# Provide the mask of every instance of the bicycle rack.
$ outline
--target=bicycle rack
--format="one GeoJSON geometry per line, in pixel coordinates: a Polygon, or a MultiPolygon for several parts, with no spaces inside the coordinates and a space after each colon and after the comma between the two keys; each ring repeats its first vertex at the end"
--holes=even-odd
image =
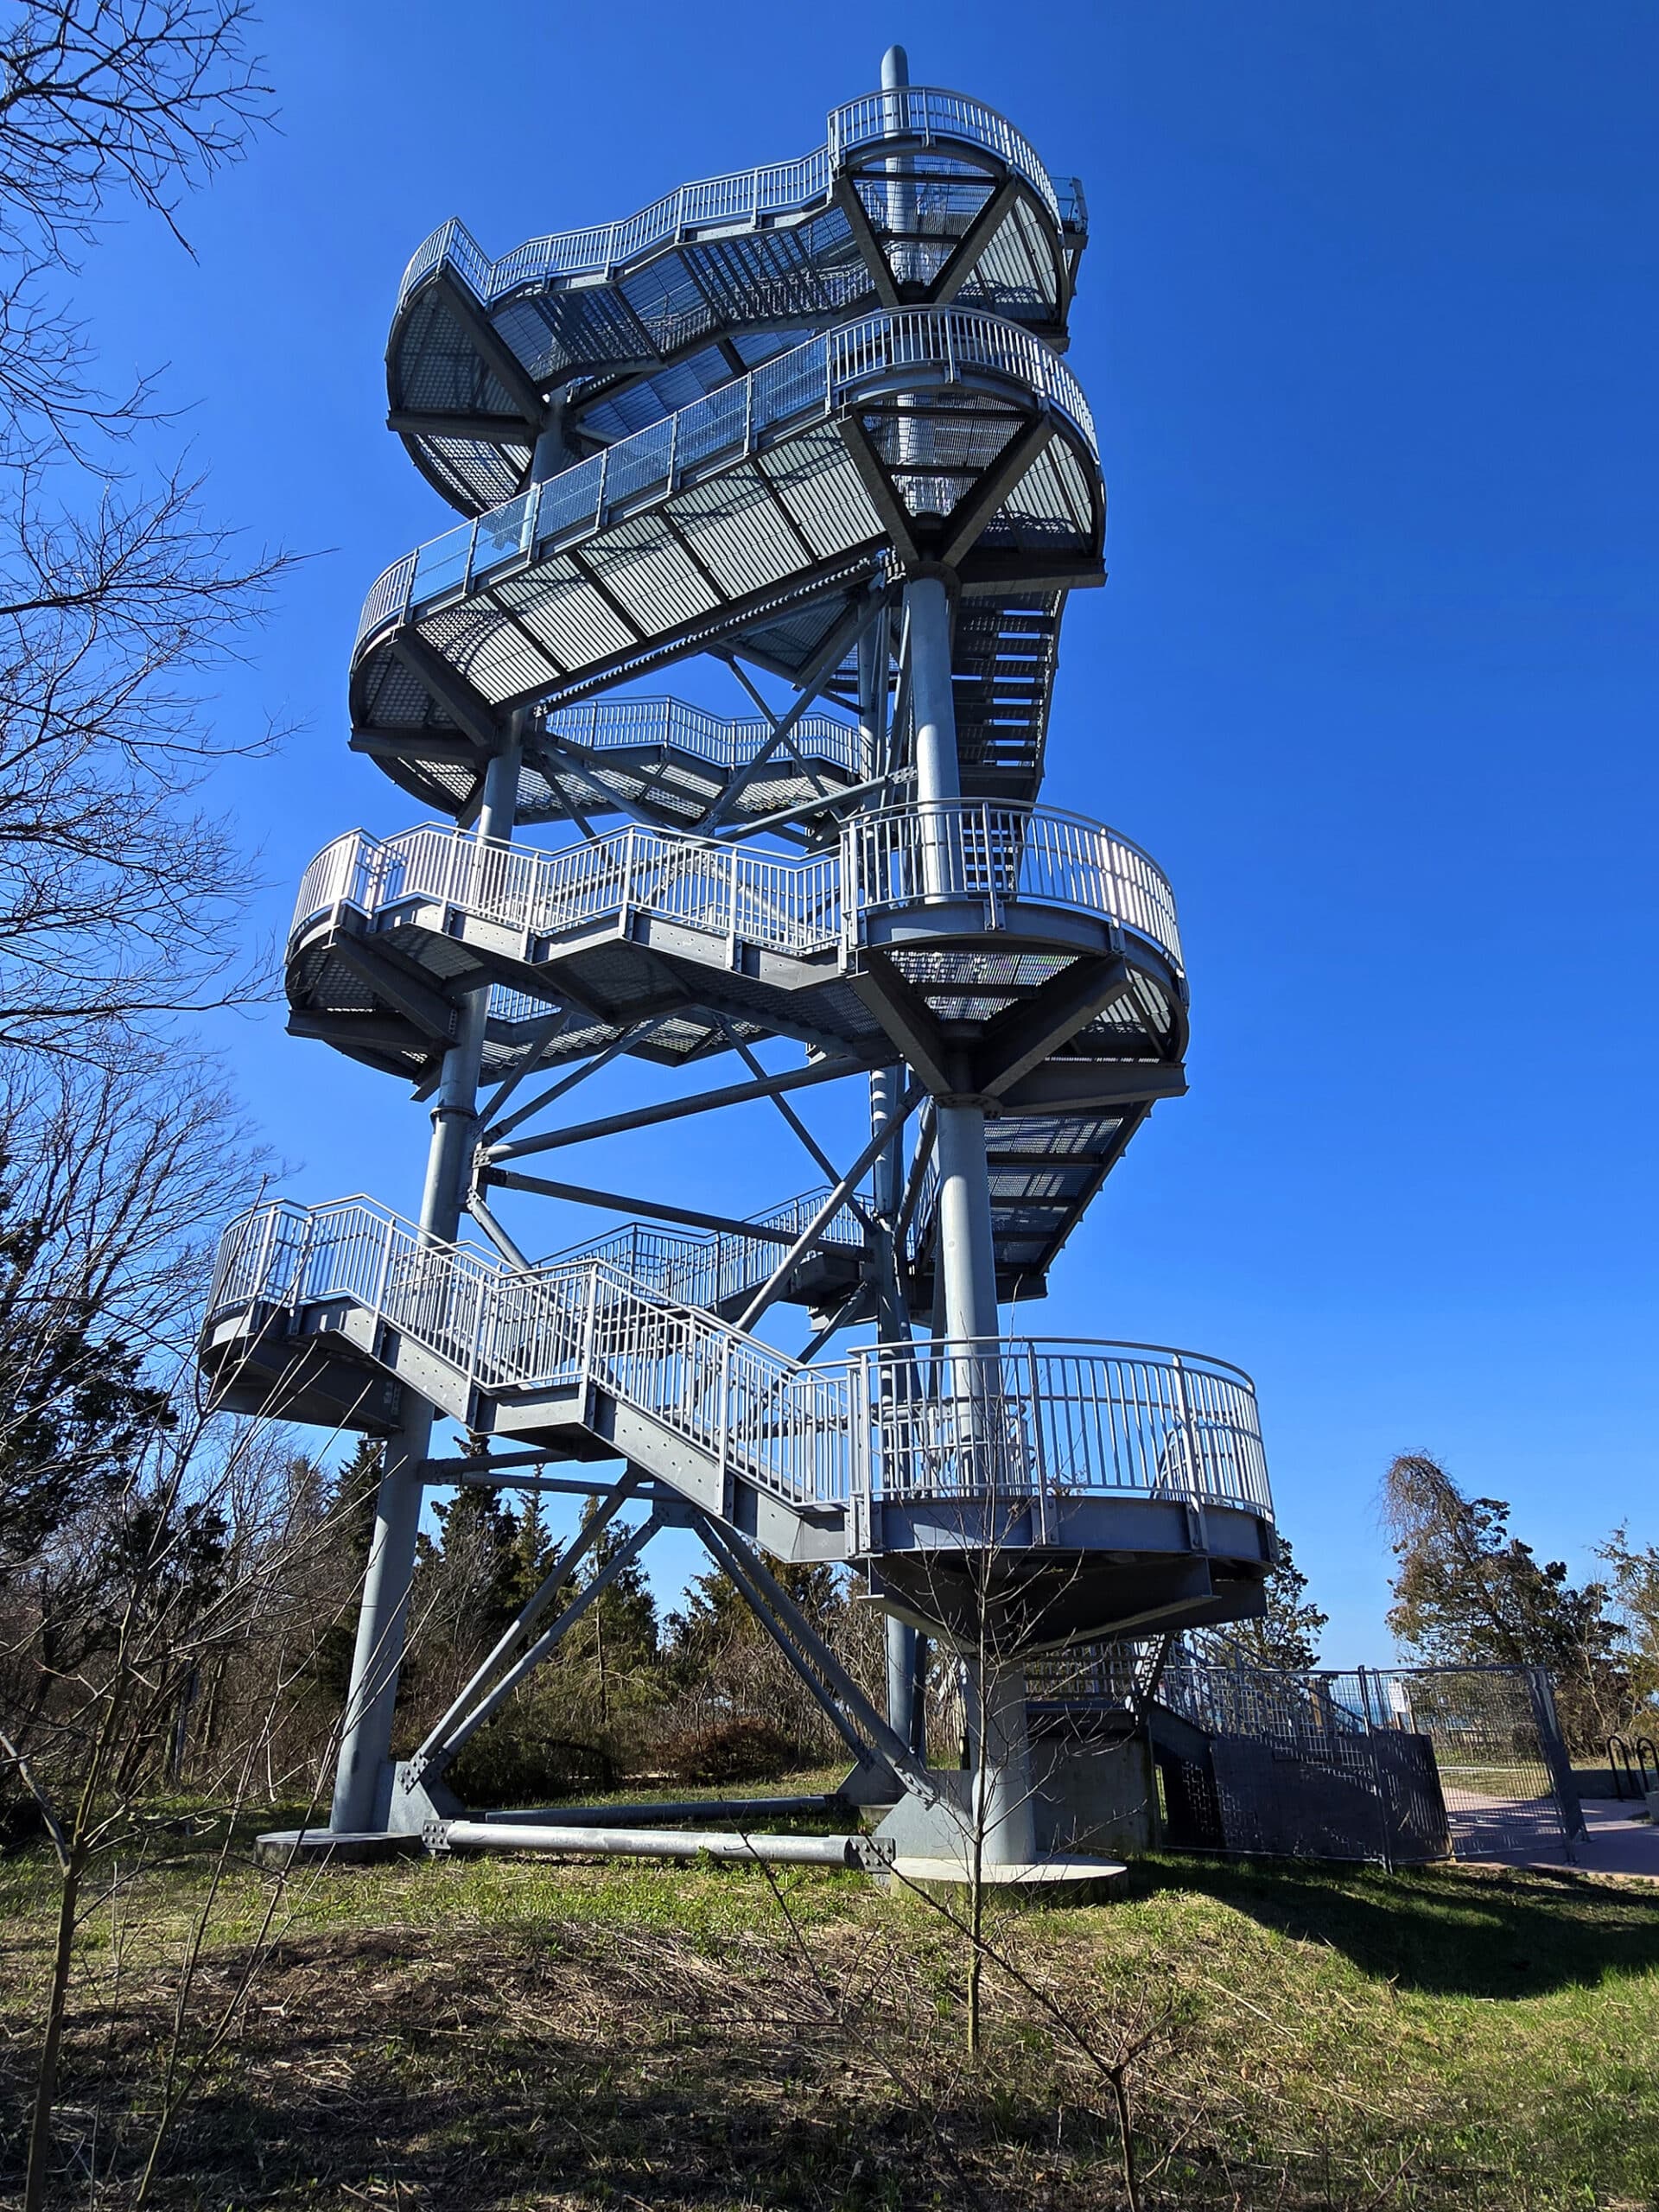
{"type": "Polygon", "coordinates": [[[1605,1744],[1615,1798],[1621,1801],[1628,1796],[1632,1797],[1643,1794],[1637,1778],[1637,1770],[1630,1745],[1624,1736],[1616,1732],[1606,1738],[1605,1744]],[[1628,1790],[1625,1786],[1627,1780],[1630,1785],[1628,1790]]]}

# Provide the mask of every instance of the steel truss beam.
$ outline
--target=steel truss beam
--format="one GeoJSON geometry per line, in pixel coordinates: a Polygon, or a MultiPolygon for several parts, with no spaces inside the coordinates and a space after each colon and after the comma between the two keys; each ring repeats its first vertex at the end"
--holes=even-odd
{"type": "Polygon", "coordinates": [[[733,676],[772,728],[773,734],[820,797],[828,796],[830,788],[801,753],[791,735],[784,731],[779,717],[743,668],[738,658],[734,654],[725,656],[726,663],[733,676]]]}
{"type": "MultiPolygon", "coordinates": [[[[767,1096],[819,1170],[835,1184],[839,1173],[808,1128],[782,1095],[781,1087],[769,1081],[766,1089],[756,1095],[767,1096]]],[[[766,1079],[766,1071],[749,1046],[738,1038],[731,1025],[722,1016],[717,1018],[725,1034],[759,1081],[766,1079]]],[[[872,1220],[855,1193],[849,1192],[848,1206],[868,1233],[873,1230],[872,1220]]]]}
{"type": "MultiPolygon", "coordinates": [[[[658,1017],[626,1027],[621,1034],[506,1120],[497,1119],[502,1106],[537,1064],[535,1052],[502,1084],[480,1116],[485,1124],[481,1141],[502,1136],[541,1112],[583,1082],[649,1038],[667,1017],[658,1017]]],[[[570,1018],[563,1007],[537,1048],[538,1052],[556,1038],[570,1018]]]]}
{"type": "Polygon", "coordinates": [[[744,1596],[760,1621],[861,1764],[870,1763],[872,1752],[905,1789],[929,1806],[937,1802],[938,1792],[926,1768],[876,1710],[752,1547],[726,1524],[704,1515],[693,1517],[704,1544],[744,1596]]]}
{"type": "MultiPolygon", "coordinates": [[[[729,1086],[566,1127],[539,1136],[486,1146],[483,1156],[489,1166],[511,1159],[563,1147],[770,1096],[780,1101],[784,1092],[813,1086],[865,1071],[867,1063],[854,1058],[811,1064],[805,1067],[770,1075],[749,1051],[733,1036],[732,1040],[748,1065],[756,1070],[756,1080],[729,1086]]],[[[731,1037],[730,1027],[721,1017],[721,1025],[731,1037]]]]}
{"type": "Polygon", "coordinates": [[[822,1222],[801,1238],[791,1239],[791,1232],[772,1229],[757,1222],[672,1205],[668,1203],[550,1180],[512,1171],[486,1168],[480,1179],[493,1185],[525,1192],[626,1215],[638,1215],[677,1225],[791,1246],[791,1265],[810,1249],[842,1249],[818,1233],[822,1222]]]}
{"type": "Polygon", "coordinates": [[[921,1084],[912,1082],[892,1114],[882,1121],[861,1154],[826,1198],[805,1230],[797,1237],[769,1279],[747,1306],[736,1326],[742,1332],[748,1332],[782,1292],[800,1258],[822,1242],[820,1232],[843,1205],[886,1145],[904,1125],[923,1094],[921,1084]]]}
{"type": "Polygon", "coordinates": [[[709,835],[719,825],[760,767],[786,741],[796,725],[819,696],[825,683],[879,611],[877,594],[867,593],[854,602],[809,662],[798,678],[795,700],[783,715],[776,718],[772,736],[705,814],[697,826],[697,834],[709,835]]]}
{"type": "Polygon", "coordinates": [[[715,833],[717,842],[727,842],[751,839],[763,834],[774,834],[808,819],[828,817],[832,823],[840,821],[840,810],[851,808],[891,782],[890,775],[884,774],[852,785],[832,788],[825,798],[801,803],[772,814],[724,826],[715,833]]]}
{"type": "MultiPolygon", "coordinates": [[[[406,1764],[409,1781],[430,1781],[440,1776],[643,1549],[666,1519],[658,1507],[628,1535],[604,1566],[509,1665],[509,1656],[549,1611],[584,1558],[591,1554],[620,1507],[641,1494],[641,1478],[632,1467],[611,1487],[491,1651],[406,1764]]],[[[931,1806],[938,1794],[925,1765],[883,1719],[753,1549],[725,1522],[694,1510],[687,1515],[716,1564],[725,1571],[861,1766],[888,1770],[896,1783],[931,1806]]],[[[423,1467],[454,1480],[457,1471],[429,1460],[423,1467]]]]}
{"type": "Polygon", "coordinates": [[[548,1656],[664,1523],[657,1508],[629,1534],[605,1565],[504,1673],[497,1674],[510,1653],[550,1608],[583,1559],[594,1549],[618,1509],[635,1494],[639,1480],[631,1467],[605,1496],[556,1560],[537,1589],[421,1744],[409,1763],[416,1778],[442,1773],[473,1736],[500,1709],[512,1692],[548,1656]]]}

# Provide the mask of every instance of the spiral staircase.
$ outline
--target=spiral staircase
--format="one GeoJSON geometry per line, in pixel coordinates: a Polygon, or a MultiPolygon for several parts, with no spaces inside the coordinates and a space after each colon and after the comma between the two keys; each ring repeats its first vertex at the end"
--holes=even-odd
{"type": "Polygon", "coordinates": [[[1078,188],[1057,184],[1010,124],[960,94],[910,86],[893,48],[879,92],[836,110],[814,154],[683,188],[622,223],[537,239],[494,263],[452,221],[415,254],[399,291],[387,354],[391,428],[464,523],[391,564],[367,594],[350,664],[351,741],[438,821],[385,839],[351,831],[324,848],[302,883],[286,954],[290,1029],[414,1085],[434,1122],[421,1218],[404,1223],[368,1200],[256,1206],[224,1235],[200,1353],[221,1404],[384,1436],[387,1446],[330,1834],[427,1826],[438,1844],[461,1834],[441,1773],[591,1599],[580,1558],[624,1506],[645,1506],[608,1571],[669,1523],[696,1529],[818,1694],[909,1840],[956,1788],[926,1763],[915,1690],[928,1639],[964,1657],[979,1687],[980,1841],[993,1859],[1033,1863],[1046,1843],[1024,1766],[1022,1656],[1086,1637],[1150,1635],[1258,1611],[1274,1538],[1252,1386],[1227,1363],[1155,1348],[1004,1338],[998,1303],[1031,1297],[1154,1103],[1182,1092],[1188,990],[1170,885],[1150,858],[1109,829],[1039,804],[1060,621],[1070,591],[1101,583],[1105,501],[1091,415],[1061,351],[1087,225],[1078,188]],[[599,1506],[490,1662],[411,1761],[388,1758],[423,1492],[457,1479],[589,1491],[599,1506]],[[607,1135],[771,1099],[813,1154],[820,1184],[745,1219],[547,1176],[543,1158],[607,1135]],[[888,1709],[877,1713],[793,1609],[764,1557],[848,1561],[889,1618],[888,1709]],[[635,1216],[613,1232],[531,1264],[492,1205],[497,1192],[635,1216]],[[632,1111],[572,1122],[562,1103],[588,1074],[632,1059],[686,1073],[682,1094],[632,1111]],[[793,1092],[849,1081],[869,1090],[870,1142],[840,1169],[788,1103],[793,1092]],[[725,664],[744,710],[729,717],[638,688],[698,654],[725,664]],[[806,1307],[812,1341],[792,1358],[754,1333],[776,1306],[806,1307]],[[431,1456],[435,1418],[466,1432],[458,1457],[431,1456]]]}

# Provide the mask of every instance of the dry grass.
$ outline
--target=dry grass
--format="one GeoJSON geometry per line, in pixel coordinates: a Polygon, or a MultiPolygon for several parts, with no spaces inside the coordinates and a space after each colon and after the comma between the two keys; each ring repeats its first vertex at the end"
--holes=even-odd
{"type": "MultiPolygon", "coordinates": [[[[156,2202],[170,2206],[685,2207],[1109,2208],[1122,2202],[1110,2100],[1081,2048],[1156,2026],[1136,2093],[1148,2203],[1167,2206],[1613,2207],[1659,2202],[1659,1897],[1580,1878],[1435,1872],[1404,1877],[1153,1860],[1127,1902],[999,1921],[996,1937],[1079,2026],[1070,2043],[1032,1996],[993,1974],[986,2054],[971,2066],[961,2053],[961,1945],[923,1901],[882,1896],[855,1878],[734,1870],[565,1866],[487,1860],[310,1874],[284,1899],[281,1936],[165,2158],[156,2202]]],[[[179,1958],[205,1875],[191,1857],[149,1870],[88,1924],[60,2131],[66,2204],[129,2202],[171,2018],[179,1958]]],[[[46,1865],[22,1859],[0,1868],[0,1996],[7,2148],[14,2152],[50,1902],[46,1865]]],[[[244,1869],[226,1891],[190,2018],[205,2023],[232,1990],[264,1903],[266,1878],[244,1869]]]]}

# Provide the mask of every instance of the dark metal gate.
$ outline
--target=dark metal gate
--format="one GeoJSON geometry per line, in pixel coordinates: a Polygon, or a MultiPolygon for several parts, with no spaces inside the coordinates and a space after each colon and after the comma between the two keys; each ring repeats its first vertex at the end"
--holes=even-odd
{"type": "Polygon", "coordinates": [[[1058,1655],[1045,1662],[1033,1690],[1052,1707],[1113,1707],[1128,1728],[1147,1727],[1158,1767],[1165,1838],[1171,1845],[1266,1855],[1362,1860],[1398,1866],[1442,1859],[1567,1859],[1584,1826],[1548,1679],[1541,1668],[1471,1667],[1281,1672],[1252,1666],[1213,1631],[1175,1644],[1145,1699],[1134,1694],[1138,1661],[1154,1648],[1126,1644],[1058,1655]]]}

